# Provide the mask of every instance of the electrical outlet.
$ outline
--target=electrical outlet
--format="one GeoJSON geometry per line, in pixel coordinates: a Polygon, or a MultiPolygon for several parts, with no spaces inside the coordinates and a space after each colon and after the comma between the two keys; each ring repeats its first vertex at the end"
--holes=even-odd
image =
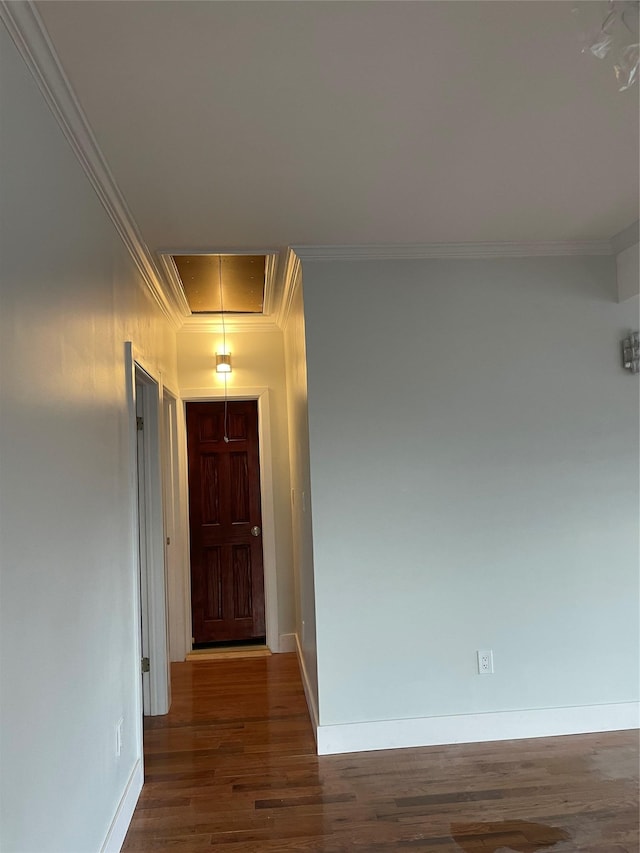
{"type": "Polygon", "coordinates": [[[123,719],[121,718],[116,725],[115,732],[115,754],[117,758],[121,755],[122,745],[122,741],[123,719]]]}
{"type": "Polygon", "coordinates": [[[491,674],[494,672],[493,655],[492,650],[479,650],[477,653],[477,660],[478,674],[491,674]]]}

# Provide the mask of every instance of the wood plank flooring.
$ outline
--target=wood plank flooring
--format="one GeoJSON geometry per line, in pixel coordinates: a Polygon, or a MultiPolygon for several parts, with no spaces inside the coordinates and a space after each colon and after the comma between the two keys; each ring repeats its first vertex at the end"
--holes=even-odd
{"type": "Polygon", "coordinates": [[[295,655],[288,654],[249,660],[197,661],[172,666],[173,704],[169,715],[145,721],[145,785],[124,845],[124,853],[162,851],[181,853],[325,853],[398,851],[402,853],[495,853],[509,850],[596,853],[638,853],[638,732],[622,732],[555,738],[373,752],[317,757],[295,655]]]}

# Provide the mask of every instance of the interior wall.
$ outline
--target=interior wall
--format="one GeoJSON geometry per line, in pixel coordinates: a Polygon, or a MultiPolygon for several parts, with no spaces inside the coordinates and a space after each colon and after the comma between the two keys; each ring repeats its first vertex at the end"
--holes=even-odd
{"type": "Polygon", "coordinates": [[[636,242],[619,253],[616,257],[617,271],[618,297],[621,302],[639,295],[640,289],[640,243],[636,242]]]}
{"type": "Polygon", "coordinates": [[[125,341],[130,340],[147,361],[177,385],[175,335],[148,298],[131,260],[6,31],[0,23],[0,97],[1,301],[0,520],[1,542],[0,649],[0,763],[2,770],[0,801],[0,848],[13,853],[85,853],[100,849],[138,759],[140,662],[135,653],[140,627],[135,608],[136,548],[132,533],[134,498],[130,485],[129,419],[125,389],[125,341]],[[122,754],[116,756],[116,724],[122,719],[122,754]]]}
{"type": "Polygon", "coordinates": [[[287,387],[293,527],[293,552],[296,595],[296,631],[306,693],[314,724],[318,724],[318,693],[316,623],[311,514],[311,493],[309,459],[309,439],[304,308],[302,287],[299,281],[295,288],[285,330],[285,359],[287,375],[287,387]]]}
{"type": "Polygon", "coordinates": [[[480,260],[304,262],[304,282],[320,715],[321,725],[368,721],[629,702],[638,700],[638,380],[620,367],[620,341],[637,322],[638,299],[617,303],[615,261],[611,256],[480,260]],[[476,650],[494,650],[495,673],[489,677],[476,675],[476,650]]]}
{"type": "MultiPolygon", "coordinates": [[[[226,333],[227,349],[232,353],[232,372],[227,378],[229,393],[238,394],[244,389],[269,388],[270,428],[273,478],[277,584],[278,628],[280,636],[293,633],[295,629],[295,609],[291,531],[291,514],[289,476],[289,453],[284,347],[282,332],[226,333]]],[[[178,372],[181,395],[186,396],[195,389],[200,395],[209,388],[218,395],[224,385],[223,375],[215,373],[215,352],[222,352],[222,335],[182,331],[177,334],[178,372]]]]}

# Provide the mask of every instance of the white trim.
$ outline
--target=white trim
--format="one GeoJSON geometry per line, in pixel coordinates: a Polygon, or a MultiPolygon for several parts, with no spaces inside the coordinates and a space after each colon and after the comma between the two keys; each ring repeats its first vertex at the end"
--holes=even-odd
{"type": "Polygon", "coordinates": [[[318,747],[318,754],[326,754],[320,752],[320,746],[319,735],[320,731],[318,710],[316,704],[299,639],[297,632],[295,638],[297,655],[300,669],[302,683],[311,720],[313,733],[318,747]]]}
{"type": "MultiPolygon", "coordinates": [[[[224,388],[208,387],[186,387],[181,390],[181,399],[184,401],[191,401],[195,402],[200,401],[205,402],[210,400],[216,402],[224,398],[224,388]]],[[[227,390],[227,398],[230,400],[258,400],[260,396],[271,391],[268,387],[262,386],[230,387],[230,385],[227,390]]]]}
{"type": "MultiPolygon", "coordinates": [[[[275,527],[275,507],[273,481],[269,387],[240,387],[227,390],[227,400],[257,400],[260,466],[263,565],[264,575],[266,644],[273,652],[279,649],[279,626],[277,569],[275,527]]],[[[199,401],[204,402],[218,402],[224,399],[224,389],[206,388],[186,388],[181,391],[182,403],[199,401]]],[[[190,586],[190,558],[185,563],[186,583],[190,586]]],[[[187,467],[183,476],[187,477],[187,467]]],[[[184,453],[186,454],[186,435],[184,453]]],[[[188,600],[190,603],[190,588],[188,600]]]]}
{"type": "MultiPolygon", "coordinates": [[[[190,546],[188,480],[188,463],[186,423],[184,401],[180,395],[177,406],[177,429],[176,434],[178,457],[178,478],[179,516],[177,523],[181,532],[181,553],[182,579],[183,625],[183,645],[185,652],[184,661],[192,649],[192,619],[190,565],[190,546]]],[[[178,626],[174,623],[170,627],[170,631],[178,631],[178,626]]],[[[169,612],[170,618],[172,612],[170,607],[169,612]]]]}
{"type": "Polygon", "coordinates": [[[257,256],[261,255],[266,256],[273,255],[276,259],[279,254],[279,249],[272,247],[242,247],[240,248],[232,246],[209,246],[207,247],[186,247],[170,248],[164,247],[157,250],[157,254],[166,256],[177,255],[208,255],[212,254],[217,255],[252,255],[257,256]]]}
{"type": "MultiPolygon", "coordinates": [[[[269,317],[244,315],[240,316],[234,315],[225,315],[225,329],[227,333],[236,333],[277,332],[281,329],[274,320],[269,317]]],[[[184,320],[184,324],[178,332],[202,332],[210,334],[222,331],[222,324],[218,316],[192,315],[184,320]]]]}
{"type": "Polygon", "coordinates": [[[167,286],[175,302],[180,307],[183,323],[182,327],[191,331],[215,331],[222,326],[219,315],[200,315],[191,313],[173,257],[187,255],[253,255],[265,257],[265,273],[263,311],[260,315],[225,315],[225,327],[230,331],[261,331],[266,326],[277,328],[270,318],[275,300],[275,284],[279,255],[279,251],[275,249],[226,249],[217,247],[204,249],[163,249],[156,252],[167,286]]]}
{"type": "Polygon", "coordinates": [[[191,311],[183,289],[181,283],[175,264],[170,254],[166,254],[161,252],[157,252],[160,268],[165,283],[179,307],[183,320],[191,316],[191,311]]]}
{"type": "Polygon", "coordinates": [[[556,736],[639,728],[640,703],[630,702],[615,704],[557,708],[392,720],[320,726],[317,733],[318,755],[425,746],[556,736]]]}
{"type": "Polygon", "coordinates": [[[142,680],[140,676],[140,663],[142,656],[141,623],[141,598],[138,544],[139,540],[138,523],[137,470],[136,385],[136,372],[134,350],[131,342],[125,342],[125,385],[129,419],[129,488],[131,515],[131,581],[133,593],[134,620],[133,625],[133,669],[135,689],[133,708],[135,732],[134,737],[135,754],[140,765],[143,777],[143,725],[142,721],[144,708],[142,680]]]}
{"type": "Polygon", "coordinates": [[[268,388],[257,396],[258,411],[259,451],[261,494],[262,536],[264,581],[265,603],[265,623],[266,643],[269,648],[279,648],[278,592],[275,524],[275,504],[273,490],[273,481],[270,404],[268,388]]]}
{"type": "Polygon", "coordinates": [[[168,297],[162,285],[152,257],[142,238],[134,219],[102,153],[85,114],[62,67],[45,27],[34,4],[29,2],[7,2],[0,0],[0,16],[5,23],[13,40],[98,197],[137,267],[147,291],[168,321],[176,328],[180,327],[181,316],[177,305],[168,297]]]}
{"type": "Polygon", "coordinates": [[[178,402],[180,398],[180,393],[165,381],[161,372],[162,384],[161,382],[162,394],[163,397],[168,394],[172,399],[178,402]]]}
{"type": "Polygon", "coordinates": [[[143,786],[144,778],[142,761],[138,759],[133,768],[105,839],[100,849],[100,853],[118,853],[121,849],[133,816],[137,802],[143,786]]]}
{"type": "Polygon", "coordinates": [[[280,254],[276,249],[266,253],[265,264],[265,285],[263,305],[263,314],[267,316],[273,313],[275,298],[275,284],[280,254]]]}
{"type": "Polygon", "coordinates": [[[604,255],[611,255],[613,250],[610,239],[589,241],[529,242],[453,243],[342,245],[313,246],[309,245],[294,245],[290,249],[303,261],[388,260],[480,258],[547,257],[557,256],[604,255]]]}
{"type": "Polygon", "coordinates": [[[169,660],[183,662],[191,648],[190,636],[191,632],[190,619],[185,621],[183,554],[184,527],[182,523],[183,513],[182,509],[180,453],[181,434],[179,423],[181,419],[182,409],[179,398],[164,387],[163,402],[162,441],[165,530],[165,556],[167,587],[167,620],[169,627],[169,660]]]}
{"type": "Polygon", "coordinates": [[[168,712],[170,704],[169,666],[167,624],[167,591],[163,492],[161,444],[162,400],[160,391],[161,381],[140,368],[136,373],[136,379],[140,378],[144,387],[143,404],[144,429],[143,434],[145,491],[145,545],[146,559],[143,568],[146,572],[147,590],[149,655],[151,664],[149,673],[150,715],[162,715],[168,712]],[[151,381],[145,381],[144,373],[151,381]]]}
{"type": "Polygon", "coordinates": [[[296,289],[301,284],[302,278],[302,266],[300,257],[291,249],[289,249],[286,258],[283,285],[283,291],[277,319],[277,324],[281,329],[285,329],[296,289]]]}
{"type": "MultiPolygon", "coordinates": [[[[165,548],[163,505],[162,466],[160,451],[160,426],[162,415],[162,378],[130,342],[125,342],[125,361],[127,377],[127,401],[129,412],[130,458],[131,473],[130,480],[134,536],[133,545],[134,549],[135,587],[137,592],[136,611],[136,625],[142,624],[142,615],[148,620],[149,654],[151,665],[148,681],[148,701],[144,703],[140,695],[140,721],[137,735],[139,755],[143,754],[141,720],[143,710],[150,715],[166,714],[170,705],[169,655],[168,650],[165,548]],[[148,613],[142,613],[140,598],[140,575],[138,551],[139,534],[137,480],[136,387],[139,377],[151,393],[143,395],[148,440],[145,444],[145,458],[146,500],[145,504],[147,565],[148,613]]],[[[138,630],[135,652],[137,669],[142,655],[138,630]]]]}
{"type": "MultiPolygon", "coordinates": [[[[149,570],[150,559],[148,545],[150,525],[150,514],[147,510],[146,493],[150,486],[146,473],[149,467],[144,432],[136,432],[135,436],[136,456],[135,465],[137,474],[135,498],[137,510],[137,537],[138,575],[140,606],[140,628],[141,636],[140,655],[138,659],[146,657],[151,658],[150,647],[149,617],[150,611],[149,593],[151,574],[149,570]]],[[[136,418],[145,416],[144,407],[147,389],[141,377],[146,376],[134,361],[135,386],[134,397],[136,418]]],[[[151,715],[150,671],[143,672],[141,677],[142,685],[142,715],[151,715]]]]}
{"type": "Polygon", "coordinates": [[[286,634],[281,634],[279,638],[279,644],[277,649],[271,651],[276,651],[279,653],[293,653],[297,651],[296,636],[293,632],[286,634]]]}

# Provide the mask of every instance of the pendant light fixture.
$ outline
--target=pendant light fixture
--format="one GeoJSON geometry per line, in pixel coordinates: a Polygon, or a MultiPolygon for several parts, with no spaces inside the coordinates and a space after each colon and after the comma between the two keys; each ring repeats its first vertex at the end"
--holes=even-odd
{"type": "Polygon", "coordinates": [[[225,374],[232,372],[231,355],[227,352],[226,343],[226,335],[223,298],[222,277],[221,263],[222,263],[221,255],[218,255],[218,277],[220,308],[220,312],[222,324],[223,342],[222,353],[216,352],[216,372],[225,374]]]}
{"type": "Polygon", "coordinates": [[[228,374],[232,372],[231,359],[231,354],[227,352],[226,339],[226,333],[224,309],[222,279],[222,260],[221,255],[218,255],[218,278],[220,305],[220,312],[222,327],[223,342],[222,353],[216,352],[216,373],[222,373],[224,380],[224,410],[223,433],[224,442],[229,444],[228,427],[228,402],[227,379],[228,374]]]}

